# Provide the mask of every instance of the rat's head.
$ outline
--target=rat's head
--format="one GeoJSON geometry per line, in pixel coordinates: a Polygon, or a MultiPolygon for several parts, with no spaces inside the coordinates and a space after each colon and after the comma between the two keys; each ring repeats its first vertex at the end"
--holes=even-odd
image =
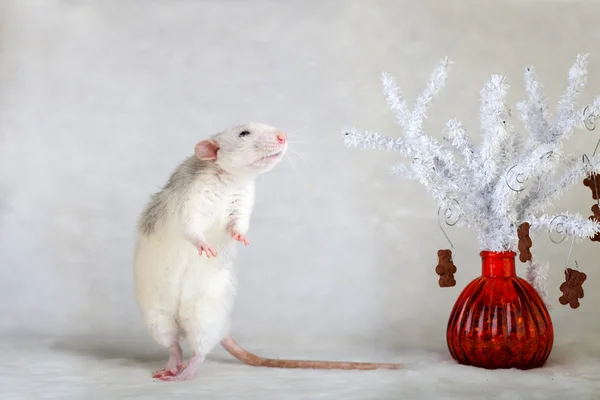
{"type": "Polygon", "coordinates": [[[287,148],[287,135],[275,127],[258,123],[248,123],[220,132],[205,140],[199,142],[195,147],[195,156],[202,160],[214,161],[218,167],[232,174],[249,175],[257,175],[271,170],[282,158],[287,148]]]}

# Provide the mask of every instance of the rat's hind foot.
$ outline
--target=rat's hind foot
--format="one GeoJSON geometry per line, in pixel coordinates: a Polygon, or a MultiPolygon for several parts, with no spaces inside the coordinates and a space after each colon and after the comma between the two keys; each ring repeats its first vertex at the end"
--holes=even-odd
{"type": "Polygon", "coordinates": [[[182,350],[179,344],[175,344],[170,347],[170,356],[166,366],[164,369],[154,372],[152,376],[155,378],[161,379],[166,376],[173,376],[180,372],[184,368],[183,361],[182,350]]]}
{"type": "Polygon", "coordinates": [[[152,376],[155,379],[168,380],[165,378],[169,377],[173,377],[183,370],[185,366],[181,364],[180,364],[174,368],[165,368],[165,369],[154,372],[152,376]]]}
{"type": "Polygon", "coordinates": [[[157,378],[166,381],[184,381],[191,380],[195,378],[198,372],[199,368],[205,358],[199,355],[193,355],[190,359],[187,365],[178,370],[175,374],[166,374],[161,376],[157,376],[157,378]]]}

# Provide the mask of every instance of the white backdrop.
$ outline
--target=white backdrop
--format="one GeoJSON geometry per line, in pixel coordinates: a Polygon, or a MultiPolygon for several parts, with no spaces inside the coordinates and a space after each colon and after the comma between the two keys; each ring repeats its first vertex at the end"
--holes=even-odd
{"type": "MultiPolygon", "coordinates": [[[[234,335],[245,345],[275,343],[283,347],[296,345],[357,345],[394,352],[415,348],[446,354],[445,329],[450,308],[462,288],[480,273],[479,251],[473,231],[452,229],[448,231],[457,249],[457,287],[440,289],[434,271],[437,250],[448,246],[436,222],[437,206],[421,186],[386,174],[396,155],[345,148],[340,129],[352,126],[400,135],[378,85],[382,69],[396,76],[404,94],[412,101],[441,57],[447,56],[456,61],[445,89],[430,111],[426,128],[439,139],[446,119],[460,117],[474,137],[479,138],[478,92],[492,73],[506,74],[511,85],[510,99],[514,102],[523,98],[522,76],[525,65],[534,64],[553,104],[564,87],[568,70],[578,52],[591,52],[585,101],[600,93],[600,8],[591,2],[527,1],[480,2],[390,1],[118,1],[0,0],[0,316],[0,329],[7,334],[54,336],[62,347],[77,343],[129,343],[132,354],[157,350],[140,322],[132,292],[132,261],[135,221],[148,196],[162,185],[178,162],[191,153],[195,143],[217,130],[248,121],[265,122],[294,133],[290,140],[296,154],[259,180],[248,248],[240,249],[237,263],[240,281],[233,326],[234,335]]],[[[557,304],[569,244],[553,245],[546,236],[534,238],[535,252],[552,261],[550,285],[558,353],[562,344],[596,336],[600,330],[597,305],[600,300],[599,245],[588,241],[574,247],[573,256],[588,276],[581,308],[575,311],[557,304]]],[[[581,184],[567,193],[551,211],[569,210],[587,215],[592,202],[589,190],[581,184]]],[[[581,130],[569,141],[568,150],[591,153],[599,135],[581,130]]]]}

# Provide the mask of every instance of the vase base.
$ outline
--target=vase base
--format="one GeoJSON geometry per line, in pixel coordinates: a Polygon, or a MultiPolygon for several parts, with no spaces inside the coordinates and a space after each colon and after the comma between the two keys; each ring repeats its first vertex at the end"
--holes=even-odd
{"type": "Polygon", "coordinates": [[[514,366],[508,365],[493,365],[490,363],[477,365],[477,364],[463,362],[461,361],[455,360],[459,365],[472,367],[481,369],[492,370],[504,370],[513,369],[526,371],[540,368],[545,367],[546,361],[529,366],[525,366],[515,365],[514,366]]]}

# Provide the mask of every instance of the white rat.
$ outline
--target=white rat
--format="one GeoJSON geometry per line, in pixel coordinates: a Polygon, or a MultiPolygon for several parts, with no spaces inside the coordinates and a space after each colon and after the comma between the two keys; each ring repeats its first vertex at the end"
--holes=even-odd
{"type": "Polygon", "coordinates": [[[236,289],[236,280],[233,264],[236,240],[248,245],[247,234],[251,212],[254,204],[254,181],[256,176],[272,169],[282,158],[287,148],[287,135],[275,128],[264,124],[250,123],[223,131],[197,143],[194,154],[177,167],[164,187],[151,197],[138,222],[138,235],[134,264],[135,292],[144,320],[153,339],[159,344],[170,349],[170,357],[164,369],[154,373],[153,377],[168,381],[188,380],[195,377],[201,364],[207,355],[219,342],[233,356],[249,365],[291,368],[355,369],[400,368],[399,364],[384,364],[264,359],[246,351],[229,336],[229,321],[236,289]],[[193,352],[187,365],[183,365],[180,337],[187,340],[193,352]]]}

